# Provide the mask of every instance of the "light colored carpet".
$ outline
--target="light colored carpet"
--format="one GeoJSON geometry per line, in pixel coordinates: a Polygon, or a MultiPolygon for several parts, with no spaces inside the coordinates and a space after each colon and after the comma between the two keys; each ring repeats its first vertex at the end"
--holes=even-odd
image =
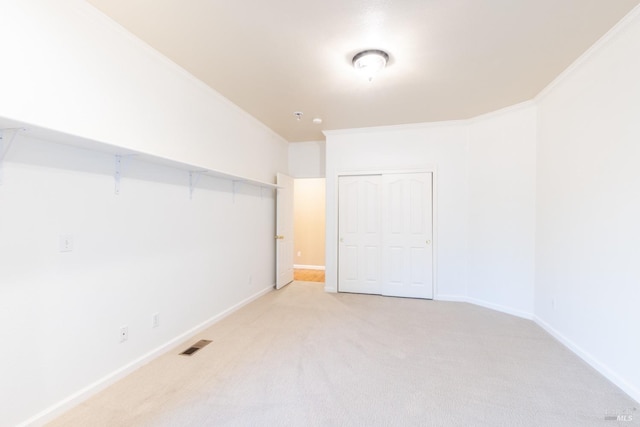
{"type": "MultiPolygon", "coordinates": [[[[295,282],[279,291],[274,291],[243,308],[171,352],[159,358],[57,419],[51,426],[489,426],[614,426],[622,423],[605,420],[605,414],[633,409],[639,405],[530,321],[467,304],[348,294],[326,294],[319,283],[295,282]],[[176,354],[201,338],[214,341],[190,358],[176,354]]],[[[640,413],[632,420],[621,425],[637,425],[640,413]]]]}

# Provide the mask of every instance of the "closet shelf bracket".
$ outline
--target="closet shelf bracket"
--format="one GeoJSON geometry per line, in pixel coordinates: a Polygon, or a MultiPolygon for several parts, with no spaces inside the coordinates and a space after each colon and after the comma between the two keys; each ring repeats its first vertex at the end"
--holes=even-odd
{"type": "Polygon", "coordinates": [[[3,129],[0,129],[0,185],[2,185],[2,181],[4,160],[11,147],[12,144],[17,133],[22,130],[26,130],[23,128],[7,128],[3,129]]]}
{"type": "Polygon", "coordinates": [[[115,189],[114,191],[115,195],[120,195],[121,181],[125,165],[124,164],[126,159],[127,159],[132,157],[136,155],[133,154],[129,155],[115,155],[114,181],[115,185],[115,189]]]}
{"type": "Polygon", "coordinates": [[[240,180],[233,180],[232,183],[232,188],[233,202],[234,204],[236,200],[236,196],[239,186],[244,182],[240,180]]]}
{"type": "Polygon", "coordinates": [[[202,175],[208,171],[205,170],[191,170],[193,171],[189,171],[189,195],[190,199],[193,199],[193,194],[196,187],[202,175]]]}

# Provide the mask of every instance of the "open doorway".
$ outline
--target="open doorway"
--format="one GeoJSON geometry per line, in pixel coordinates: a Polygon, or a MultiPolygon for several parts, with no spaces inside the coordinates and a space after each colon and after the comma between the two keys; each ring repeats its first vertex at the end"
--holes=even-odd
{"type": "Polygon", "coordinates": [[[304,178],[294,180],[294,280],[304,281],[325,282],[325,178],[304,178]]]}

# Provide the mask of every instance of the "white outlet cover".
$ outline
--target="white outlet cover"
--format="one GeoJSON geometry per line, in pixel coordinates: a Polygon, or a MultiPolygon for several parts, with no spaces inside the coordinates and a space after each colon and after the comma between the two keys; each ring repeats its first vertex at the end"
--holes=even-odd
{"type": "Polygon", "coordinates": [[[125,326],[120,329],[120,342],[122,343],[128,340],[128,328],[129,327],[125,326]]]}

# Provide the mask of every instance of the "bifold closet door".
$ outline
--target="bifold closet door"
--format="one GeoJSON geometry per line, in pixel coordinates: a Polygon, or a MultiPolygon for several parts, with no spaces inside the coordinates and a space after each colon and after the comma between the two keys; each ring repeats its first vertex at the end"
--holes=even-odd
{"type": "Polygon", "coordinates": [[[381,256],[381,198],[382,192],[380,175],[365,175],[361,176],[345,176],[339,177],[339,211],[338,284],[338,291],[345,292],[380,294],[381,274],[380,260],[381,256]]]}
{"type": "Polygon", "coordinates": [[[382,176],[382,251],[383,279],[380,292],[384,295],[433,299],[432,201],[432,173],[413,173],[411,174],[390,174],[382,176]]]}
{"type": "Polygon", "coordinates": [[[349,176],[339,177],[339,204],[338,291],[343,292],[363,293],[428,299],[433,297],[432,205],[432,173],[408,173],[373,175],[349,176]]]}

